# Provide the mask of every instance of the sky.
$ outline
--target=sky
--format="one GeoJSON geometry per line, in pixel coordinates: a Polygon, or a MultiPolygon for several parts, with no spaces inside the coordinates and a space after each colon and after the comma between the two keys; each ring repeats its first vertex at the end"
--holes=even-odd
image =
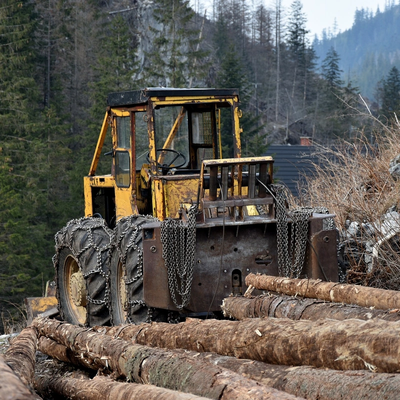
{"type": "MultiPolygon", "coordinates": [[[[367,8],[371,10],[375,13],[379,4],[380,11],[384,11],[386,3],[394,1],[392,0],[302,0],[303,10],[307,17],[307,28],[310,32],[311,39],[316,33],[320,38],[323,29],[333,28],[336,17],[338,32],[350,29],[353,23],[356,9],[367,8]]],[[[212,0],[191,0],[192,5],[200,3],[203,7],[207,7],[207,13],[209,17],[212,12],[212,0]]],[[[289,10],[293,0],[281,0],[284,8],[289,10]]],[[[264,5],[273,9],[274,0],[263,0],[264,5]]],[[[260,0],[247,0],[248,4],[259,4],[260,0]]]]}
{"type": "MultiPolygon", "coordinates": [[[[302,0],[303,10],[307,17],[307,28],[311,31],[310,33],[313,37],[316,33],[320,38],[323,29],[333,28],[336,17],[338,31],[344,31],[351,28],[354,20],[355,11],[358,9],[369,9],[375,13],[379,4],[380,11],[384,11],[387,0],[302,0]]],[[[282,4],[285,9],[289,10],[293,0],[282,0],[282,4]]],[[[265,5],[268,5],[269,1],[266,1],[265,5]]]]}

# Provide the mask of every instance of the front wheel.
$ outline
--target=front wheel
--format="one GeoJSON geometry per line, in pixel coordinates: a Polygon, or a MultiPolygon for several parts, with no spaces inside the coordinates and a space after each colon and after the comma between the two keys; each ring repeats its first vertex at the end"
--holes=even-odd
{"type": "Polygon", "coordinates": [[[113,247],[111,252],[110,273],[110,282],[111,292],[110,305],[112,321],[112,325],[119,325],[125,323],[139,324],[144,322],[157,321],[167,321],[168,311],[157,309],[147,307],[144,301],[143,286],[143,248],[142,225],[155,220],[150,216],[132,215],[123,218],[119,221],[114,231],[113,247]]]}
{"type": "Polygon", "coordinates": [[[84,218],[77,220],[72,220],[61,230],[55,235],[56,251],[53,261],[56,272],[56,282],[58,306],[62,319],[72,324],[89,326],[110,324],[110,317],[107,300],[109,296],[108,279],[108,263],[111,244],[112,231],[107,227],[104,220],[100,218],[84,218]]]}

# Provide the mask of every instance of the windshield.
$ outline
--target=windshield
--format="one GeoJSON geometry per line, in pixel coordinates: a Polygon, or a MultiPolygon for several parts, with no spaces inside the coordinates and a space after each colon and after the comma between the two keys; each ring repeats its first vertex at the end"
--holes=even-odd
{"type": "Polygon", "coordinates": [[[188,116],[184,107],[180,106],[168,106],[155,109],[155,127],[156,145],[157,149],[168,149],[175,150],[175,152],[158,152],[158,164],[169,164],[176,158],[176,152],[182,153],[186,160],[189,160],[189,144],[188,121],[188,116]]]}

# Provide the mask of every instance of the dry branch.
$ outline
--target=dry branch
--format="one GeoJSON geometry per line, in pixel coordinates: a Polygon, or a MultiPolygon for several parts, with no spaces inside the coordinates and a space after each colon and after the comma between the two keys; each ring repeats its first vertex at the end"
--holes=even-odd
{"type": "Polygon", "coordinates": [[[389,311],[377,310],[358,306],[327,302],[320,300],[272,294],[268,294],[252,298],[242,297],[231,297],[225,298],[221,307],[225,316],[239,320],[247,318],[260,318],[264,317],[285,318],[289,318],[293,320],[315,320],[327,318],[331,319],[342,320],[356,318],[354,319],[368,320],[374,318],[378,318],[389,321],[400,321],[400,314],[398,310],[389,311]]]}
{"type": "Polygon", "coordinates": [[[37,345],[37,338],[35,329],[29,327],[24,329],[23,329],[19,335],[15,337],[4,356],[5,361],[7,364],[26,386],[31,386],[34,373],[35,365],[35,360],[37,345]]]}
{"type": "Polygon", "coordinates": [[[213,352],[218,354],[250,359],[281,365],[306,365],[344,370],[352,370],[371,369],[377,372],[395,372],[400,370],[400,322],[391,322],[380,320],[363,321],[354,319],[342,321],[333,320],[299,321],[273,318],[269,319],[248,319],[241,321],[191,320],[175,325],[164,323],[143,324],[138,326],[128,325],[123,327],[101,328],[110,335],[115,335],[126,340],[132,339],[137,343],[172,349],[181,348],[201,352],[213,352]]]}
{"type": "Polygon", "coordinates": [[[43,373],[37,376],[35,382],[35,387],[45,398],[57,396],[79,400],[113,400],[124,399],[147,400],[188,400],[205,399],[205,398],[186,393],[182,393],[150,385],[145,385],[130,383],[123,383],[114,381],[108,377],[97,376],[93,379],[89,379],[86,375],[77,371],[67,374],[61,373],[55,368],[50,367],[43,373]]]}
{"type": "Polygon", "coordinates": [[[66,323],[42,318],[33,321],[33,326],[38,330],[39,334],[47,337],[69,348],[74,354],[76,359],[88,368],[109,370],[120,376],[136,382],[154,385],[216,399],[293,399],[294,397],[245,378],[238,374],[222,368],[203,363],[184,354],[175,353],[140,345],[133,345],[125,341],[112,338],[89,329],[80,328],[66,323]]]}
{"type": "Polygon", "coordinates": [[[246,278],[246,285],[255,287],[256,289],[265,290],[281,293],[288,295],[296,295],[309,298],[314,298],[329,301],[350,304],[355,304],[364,307],[372,307],[385,310],[394,309],[400,309],[400,291],[395,291],[333,282],[323,282],[319,280],[305,279],[294,279],[264,275],[249,274],[246,278]]]}
{"type": "Polygon", "coordinates": [[[361,400],[396,399],[400,390],[400,374],[375,373],[367,371],[339,371],[313,368],[304,366],[296,367],[266,364],[262,362],[218,355],[214,353],[197,353],[177,348],[176,352],[184,352],[204,361],[229,369],[264,384],[297,396],[304,397],[310,400],[361,400]]]}
{"type": "Polygon", "coordinates": [[[6,363],[3,356],[0,356],[0,399],[5,400],[42,400],[39,396],[31,392],[28,387],[24,384],[14,372],[6,363]]]}

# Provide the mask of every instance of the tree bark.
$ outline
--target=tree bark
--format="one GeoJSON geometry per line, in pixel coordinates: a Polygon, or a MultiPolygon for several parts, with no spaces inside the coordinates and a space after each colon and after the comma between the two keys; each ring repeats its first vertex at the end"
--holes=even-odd
{"type": "Polygon", "coordinates": [[[353,370],[370,369],[376,372],[395,372],[400,370],[400,322],[392,322],[377,320],[364,321],[353,319],[342,321],[332,320],[302,321],[294,321],[287,319],[254,319],[239,321],[197,320],[191,319],[176,325],[162,323],[144,324],[137,326],[127,325],[122,327],[102,328],[102,330],[127,340],[132,339],[137,343],[172,349],[181,348],[201,352],[213,352],[218,354],[250,359],[278,365],[305,365],[342,370],[353,370]]]}
{"type": "Polygon", "coordinates": [[[90,329],[80,328],[73,325],[43,318],[38,318],[33,321],[33,326],[38,330],[39,334],[47,337],[69,348],[74,354],[76,359],[87,368],[109,370],[121,377],[125,377],[132,381],[164,387],[169,389],[187,392],[213,399],[294,399],[291,395],[267,387],[233,372],[222,368],[203,363],[184,354],[178,354],[160,349],[134,344],[119,340],[97,333],[90,329]]]}
{"type": "Polygon", "coordinates": [[[174,391],[150,385],[145,385],[130,383],[122,383],[114,381],[108,377],[100,376],[90,379],[84,374],[76,371],[72,374],[63,374],[55,368],[46,369],[46,374],[41,374],[35,378],[35,388],[45,398],[60,396],[64,398],[80,400],[113,400],[124,399],[147,400],[189,400],[206,399],[195,395],[174,391]]]}
{"type": "Polygon", "coordinates": [[[286,392],[296,396],[304,397],[309,400],[362,400],[393,399],[397,398],[400,388],[400,374],[375,373],[361,370],[353,371],[338,371],[301,366],[297,367],[267,364],[263,362],[218,355],[214,353],[201,353],[191,352],[177,348],[176,352],[184,352],[204,361],[229,369],[266,385],[286,392]]]}
{"type": "Polygon", "coordinates": [[[6,363],[26,386],[31,386],[33,378],[36,360],[37,338],[35,329],[30,327],[23,329],[19,335],[15,337],[10,346],[4,355],[4,358],[6,363]]]}
{"type": "Polygon", "coordinates": [[[261,318],[265,317],[284,318],[288,318],[294,320],[304,319],[313,321],[326,318],[339,320],[352,319],[371,320],[369,319],[377,318],[389,321],[400,321],[400,314],[398,310],[386,311],[367,308],[354,305],[348,305],[340,303],[332,303],[321,300],[272,294],[268,294],[252,298],[242,297],[229,297],[224,299],[221,307],[225,316],[238,320],[242,320],[246,318],[261,318]]]}
{"type": "Polygon", "coordinates": [[[0,399],[5,400],[42,400],[39,396],[31,392],[28,387],[24,384],[14,372],[6,363],[3,356],[0,356],[0,399]]]}
{"type": "Polygon", "coordinates": [[[380,289],[356,285],[345,284],[334,282],[323,282],[319,280],[305,279],[294,279],[264,275],[248,274],[245,280],[247,286],[251,285],[257,289],[264,290],[268,290],[289,295],[297,295],[309,298],[314,298],[327,301],[358,305],[364,307],[372,307],[385,310],[394,309],[400,309],[400,292],[398,291],[380,289]]]}

